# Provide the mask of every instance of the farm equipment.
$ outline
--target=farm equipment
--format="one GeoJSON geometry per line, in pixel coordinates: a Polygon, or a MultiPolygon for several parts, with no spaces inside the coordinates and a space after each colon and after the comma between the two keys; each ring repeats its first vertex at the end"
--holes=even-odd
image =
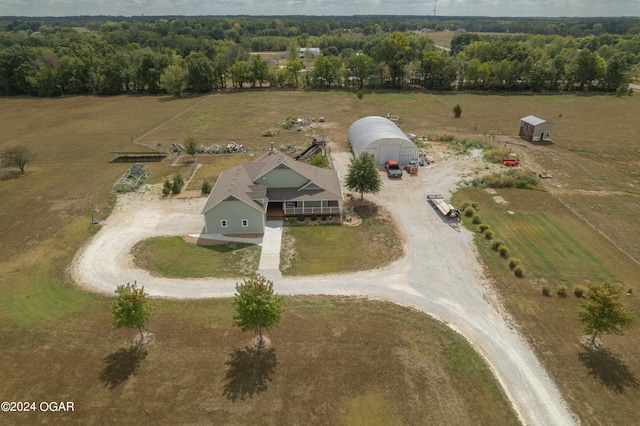
{"type": "Polygon", "coordinates": [[[519,161],[516,159],[502,159],[502,163],[506,166],[508,167],[512,167],[519,166],[519,161]]]}
{"type": "Polygon", "coordinates": [[[418,173],[418,162],[415,160],[411,160],[410,163],[405,166],[405,170],[411,175],[417,175],[418,173]]]}
{"type": "Polygon", "coordinates": [[[439,194],[427,194],[427,199],[442,215],[448,219],[454,219],[460,222],[461,218],[460,210],[445,201],[443,196],[439,194]]]}
{"type": "Polygon", "coordinates": [[[314,137],[311,143],[303,152],[293,158],[296,160],[303,159],[307,156],[309,158],[318,153],[324,151],[326,144],[326,137],[314,137]]]}

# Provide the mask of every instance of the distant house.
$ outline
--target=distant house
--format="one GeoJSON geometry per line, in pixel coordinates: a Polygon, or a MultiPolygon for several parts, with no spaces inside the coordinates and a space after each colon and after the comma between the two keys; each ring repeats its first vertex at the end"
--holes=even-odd
{"type": "Polygon", "coordinates": [[[300,215],[335,216],[340,214],[342,197],[340,182],[336,171],[321,168],[297,161],[273,148],[253,162],[240,165],[222,172],[212,190],[202,211],[205,221],[205,234],[263,233],[267,218],[276,219],[300,215]]]}
{"type": "Polygon", "coordinates": [[[540,118],[530,115],[521,119],[519,135],[524,139],[530,141],[551,141],[551,131],[553,127],[553,124],[540,118]]]}
{"type": "Polygon", "coordinates": [[[320,53],[320,48],[314,47],[310,47],[312,48],[300,48],[299,51],[299,59],[311,57],[313,58],[317,57],[320,53]]]}

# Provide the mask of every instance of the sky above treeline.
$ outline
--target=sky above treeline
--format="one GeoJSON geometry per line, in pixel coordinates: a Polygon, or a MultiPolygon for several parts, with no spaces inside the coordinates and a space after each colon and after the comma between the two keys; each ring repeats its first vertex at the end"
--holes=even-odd
{"type": "Polygon", "coordinates": [[[541,17],[589,17],[640,16],[640,0],[431,0],[427,1],[413,0],[0,0],[0,16],[56,16],[107,15],[111,16],[172,15],[188,16],[201,15],[281,15],[349,16],[354,15],[434,15],[434,8],[436,16],[541,17]]]}

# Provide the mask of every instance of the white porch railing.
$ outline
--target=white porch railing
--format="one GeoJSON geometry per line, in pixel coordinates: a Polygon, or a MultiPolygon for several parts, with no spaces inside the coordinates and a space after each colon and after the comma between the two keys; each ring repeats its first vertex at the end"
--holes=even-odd
{"type": "Polygon", "coordinates": [[[296,216],[301,214],[304,215],[310,215],[314,214],[319,215],[335,215],[340,214],[340,208],[336,206],[330,207],[285,207],[284,212],[285,216],[296,216]]]}

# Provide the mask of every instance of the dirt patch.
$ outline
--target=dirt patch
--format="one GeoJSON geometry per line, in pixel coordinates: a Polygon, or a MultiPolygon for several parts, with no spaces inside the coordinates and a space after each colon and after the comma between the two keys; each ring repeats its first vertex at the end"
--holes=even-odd
{"type": "Polygon", "coordinates": [[[606,351],[606,345],[598,338],[596,338],[592,343],[592,336],[585,335],[580,338],[580,343],[588,349],[597,352],[601,352],[606,351]]]}

